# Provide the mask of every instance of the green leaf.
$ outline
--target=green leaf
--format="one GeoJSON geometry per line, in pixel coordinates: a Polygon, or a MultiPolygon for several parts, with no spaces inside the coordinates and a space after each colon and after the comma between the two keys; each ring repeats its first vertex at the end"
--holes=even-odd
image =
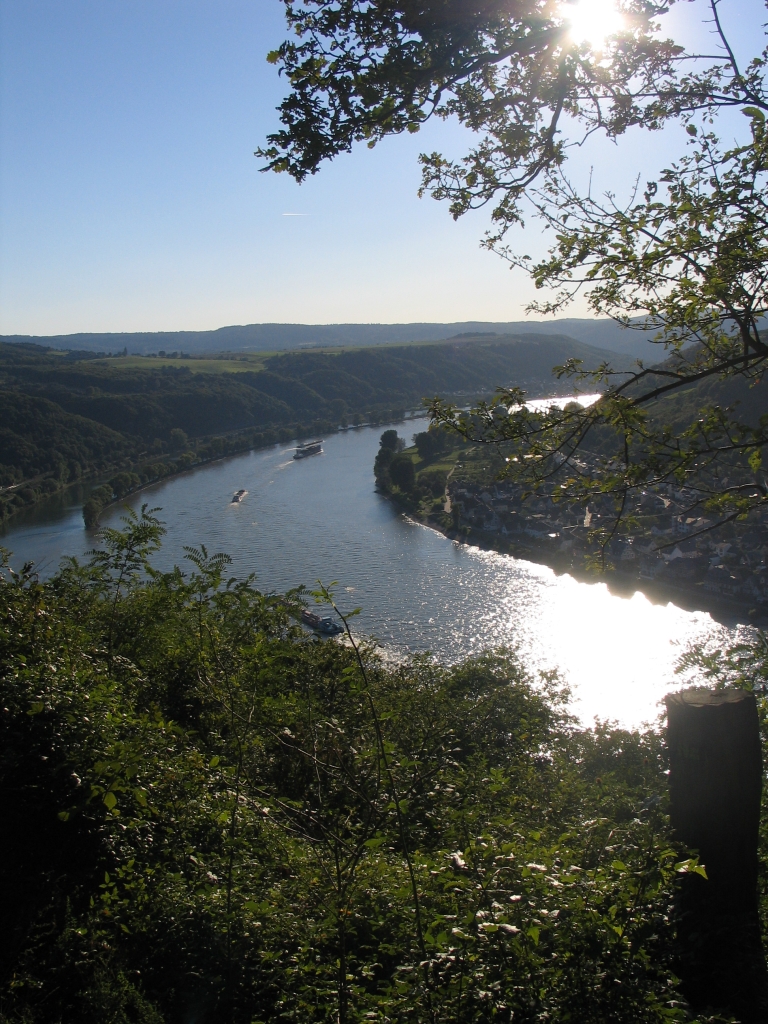
{"type": "Polygon", "coordinates": [[[108,809],[111,810],[115,807],[117,803],[117,799],[112,791],[108,791],[103,798],[103,802],[108,809]]]}
{"type": "Polygon", "coordinates": [[[708,879],[707,873],[704,865],[698,863],[698,859],[695,857],[677,863],[675,866],[675,872],[682,874],[697,874],[703,878],[708,879]]]}

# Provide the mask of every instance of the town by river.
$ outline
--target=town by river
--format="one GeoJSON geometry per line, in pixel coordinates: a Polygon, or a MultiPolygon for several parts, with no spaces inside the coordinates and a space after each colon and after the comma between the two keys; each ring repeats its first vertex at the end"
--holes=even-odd
{"type": "MultiPolygon", "coordinates": [[[[631,726],[656,719],[664,693],[683,684],[674,667],[687,645],[724,645],[746,635],[747,626],[717,622],[706,612],[684,610],[671,603],[652,603],[640,591],[629,597],[612,594],[605,582],[584,583],[534,563],[456,543],[404,516],[374,490],[372,466],[382,428],[363,427],[324,438],[324,454],[298,461],[287,444],[215,462],[132,495],[126,504],[158,508],[168,531],[155,565],[161,569],[184,563],[184,545],[205,545],[210,553],[224,551],[233,557],[232,575],[254,574],[261,590],[273,592],[334,581],[338,605],[343,609],[362,608],[354,628],[378,640],[388,658],[427,651],[447,663],[499,646],[515,648],[530,671],[557,669],[572,690],[572,710],[587,724],[596,716],[631,726]],[[241,487],[249,492],[238,505],[230,500],[241,487]]],[[[82,557],[99,539],[82,525],[82,496],[74,492],[15,518],[0,531],[0,544],[12,550],[12,566],[33,560],[43,575],[51,574],[63,555],[82,557]]],[[[425,420],[409,420],[395,426],[405,438],[426,427],[425,420]]],[[[111,507],[102,515],[102,526],[119,525],[120,507],[111,507]]]]}

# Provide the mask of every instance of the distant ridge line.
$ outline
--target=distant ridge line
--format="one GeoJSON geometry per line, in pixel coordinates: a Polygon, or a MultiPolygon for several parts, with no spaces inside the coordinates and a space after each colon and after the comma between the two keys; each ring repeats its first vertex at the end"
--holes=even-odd
{"type": "Polygon", "coordinates": [[[651,333],[624,329],[609,319],[562,318],[550,321],[417,323],[394,324],[282,324],[270,323],[226,326],[215,330],[163,332],[84,332],[62,335],[2,335],[0,341],[8,343],[32,343],[59,349],[76,349],[90,351],[117,352],[127,348],[130,353],[144,354],[161,351],[183,351],[190,354],[217,353],[228,351],[267,351],[313,347],[358,346],[467,339],[517,334],[567,335],[584,343],[638,358],[658,357],[659,348],[650,343],[651,333]]]}

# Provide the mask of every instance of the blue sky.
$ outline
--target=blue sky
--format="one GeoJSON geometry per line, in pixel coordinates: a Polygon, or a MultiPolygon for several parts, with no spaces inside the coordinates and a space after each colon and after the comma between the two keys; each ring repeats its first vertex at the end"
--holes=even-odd
{"type": "MultiPolygon", "coordinates": [[[[328,165],[301,187],[285,176],[260,174],[253,151],[278,124],[275,109],[285,87],[264,56],[285,37],[282,3],[273,0],[0,0],[0,333],[45,334],[96,331],[203,329],[250,322],[387,322],[521,319],[534,291],[526,279],[479,246],[487,216],[476,212],[454,224],[443,204],[417,197],[419,151],[437,149],[458,155],[468,136],[459,127],[436,122],[417,135],[388,140],[371,152],[364,147],[328,165]]],[[[633,137],[616,149],[600,143],[580,158],[582,174],[594,162],[598,179],[615,188],[629,183],[636,173],[651,175],[670,150],[664,139],[633,137]]],[[[757,0],[724,0],[739,45],[745,45],[766,14],[757,0]]],[[[528,252],[541,250],[541,230],[534,224],[519,241],[528,252]]],[[[680,18],[689,18],[696,5],[682,4],[680,18]]],[[[570,315],[584,315],[585,307],[576,305],[570,315]]]]}

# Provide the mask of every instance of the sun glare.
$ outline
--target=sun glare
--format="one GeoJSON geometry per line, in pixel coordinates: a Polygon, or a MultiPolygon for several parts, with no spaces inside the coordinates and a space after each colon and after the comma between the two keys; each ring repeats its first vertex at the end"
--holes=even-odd
{"type": "Polygon", "coordinates": [[[576,44],[589,43],[594,49],[601,49],[608,37],[620,31],[624,26],[624,19],[613,0],[577,0],[577,3],[564,4],[562,9],[564,19],[569,27],[569,33],[576,44]]]}

